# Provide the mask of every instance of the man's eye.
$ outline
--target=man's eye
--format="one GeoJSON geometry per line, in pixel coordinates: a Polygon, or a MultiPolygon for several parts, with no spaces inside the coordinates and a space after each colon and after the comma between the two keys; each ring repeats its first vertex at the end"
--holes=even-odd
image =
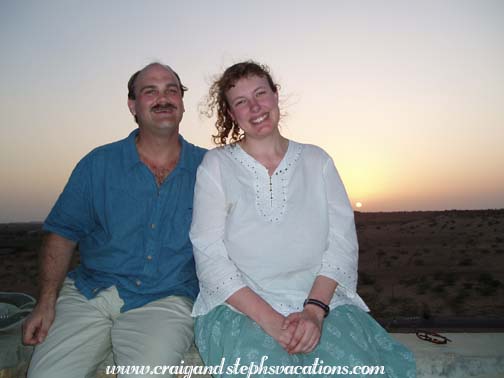
{"type": "Polygon", "coordinates": [[[144,91],[144,94],[148,95],[152,95],[156,93],[157,92],[153,89],[149,89],[149,90],[144,91]]]}
{"type": "Polygon", "coordinates": [[[262,91],[258,91],[256,94],[256,96],[260,96],[266,94],[266,91],[264,90],[260,90],[262,91]]]}

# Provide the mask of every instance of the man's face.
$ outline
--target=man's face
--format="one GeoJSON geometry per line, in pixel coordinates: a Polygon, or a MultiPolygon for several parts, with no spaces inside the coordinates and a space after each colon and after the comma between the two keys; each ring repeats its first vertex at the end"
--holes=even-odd
{"type": "Polygon", "coordinates": [[[138,76],[135,82],[135,100],[129,99],[128,104],[131,113],[136,116],[139,127],[144,130],[157,135],[169,132],[177,131],[183,115],[184,109],[180,84],[173,72],[162,65],[155,64],[144,69],[138,76]]]}

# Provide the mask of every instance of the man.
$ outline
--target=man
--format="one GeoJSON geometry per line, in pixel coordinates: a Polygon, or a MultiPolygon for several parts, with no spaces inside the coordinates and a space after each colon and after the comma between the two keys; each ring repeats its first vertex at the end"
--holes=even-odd
{"type": "Polygon", "coordinates": [[[40,289],[39,302],[23,326],[23,342],[36,346],[28,373],[28,377],[91,377],[98,366],[112,350],[116,365],[179,365],[184,352],[190,347],[193,336],[191,313],[192,302],[198,291],[191,245],[188,235],[192,214],[192,206],[195,172],[206,150],[188,143],[179,134],[179,127],[184,111],[183,96],[185,89],[178,76],[170,67],[154,62],[133,75],[128,84],[128,106],[139,127],[123,140],[97,148],[81,160],[74,170],[66,186],[44,224],[44,229],[49,232],[41,249],[40,289]],[[65,278],[75,249],[79,245],[80,265],[65,278]]]}

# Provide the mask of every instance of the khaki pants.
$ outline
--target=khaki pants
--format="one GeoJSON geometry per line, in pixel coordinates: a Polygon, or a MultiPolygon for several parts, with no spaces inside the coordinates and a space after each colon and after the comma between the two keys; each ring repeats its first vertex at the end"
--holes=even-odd
{"type": "MultiPolygon", "coordinates": [[[[165,365],[179,365],[184,354],[191,346],[193,339],[193,322],[191,315],[192,301],[183,297],[171,296],[147,304],[139,308],[120,313],[123,302],[114,286],[99,293],[95,298],[88,300],[76,289],[71,279],[66,279],[57,302],[55,320],[45,341],[35,348],[28,373],[28,378],[51,378],[94,377],[98,366],[112,351],[116,365],[148,365],[152,368],[165,365]]],[[[120,375],[118,377],[126,376],[129,378],[145,376],[136,374],[120,375]]]]}

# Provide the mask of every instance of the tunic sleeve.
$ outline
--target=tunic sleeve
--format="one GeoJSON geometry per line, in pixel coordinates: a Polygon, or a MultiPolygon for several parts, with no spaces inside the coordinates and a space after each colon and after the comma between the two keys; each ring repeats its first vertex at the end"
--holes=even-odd
{"type": "Polygon", "coordinates": [[[215,307],[225,302],[228,297],[241,288],[246,286],[239,271],[235,265],[229,258],[224,241],[227,210],[225,194],[222,185],[219,160],[215,150],[208,153],[198,169],[195,190],[192,221],[190,236],[193,246],[197,272],[200,288],[200,292],[193,309],[193,317],[205,314],[215,307]]]}
{"type": "Polygon", "coordinates": [[[343,184],[331,158],[329,156],[323,169],[323,174],[326,193],[329,223],[329,227],[327,248],[324,252],[321,269],[318,274],[329,277],[338,283],[338,290],[341,290],[347,297],[352,298],[356,296],[358,259],[358,245],[354,220],[354,214],[349,202],[348,197],[343,184]]]}

